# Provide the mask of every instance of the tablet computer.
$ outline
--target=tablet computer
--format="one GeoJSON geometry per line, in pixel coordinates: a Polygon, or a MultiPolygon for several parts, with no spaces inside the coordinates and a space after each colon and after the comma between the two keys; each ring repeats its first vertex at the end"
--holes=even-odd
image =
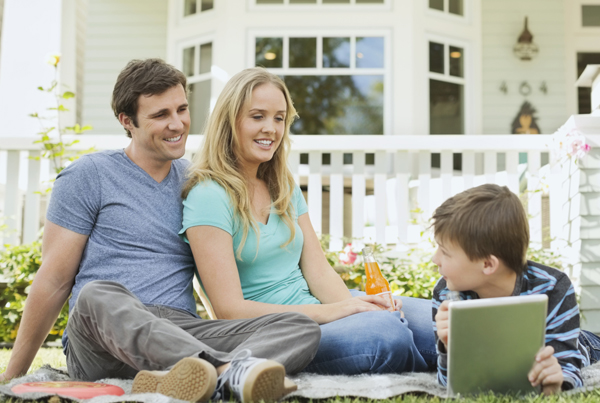
{"type": "Polygon", "coordinates": [[[454,301],[449,303],[448,391],[450,396],[492,392],[504,394],[525,394],[536,391],[529,382],[527,376],[534,363],[536,354],[545,344],[545,324],[547,312],[547,295],[516,296],[473,300],[454,301]]]}

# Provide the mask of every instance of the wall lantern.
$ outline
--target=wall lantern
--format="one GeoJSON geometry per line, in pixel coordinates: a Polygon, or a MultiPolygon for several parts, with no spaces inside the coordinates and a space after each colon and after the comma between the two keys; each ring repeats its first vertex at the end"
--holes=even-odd
{"type": "Polygon", "coordinates": [[[528,19],[526,16],[525,19],[524,28],[518,39],[518,41],[515,45],[513,49],[514,54],[522,60],[527,61],[532,60],[533,57],[537,55],[538,51],[538,47],[533,41],[533,35],[529,32],[528,27],[528,19]]]}

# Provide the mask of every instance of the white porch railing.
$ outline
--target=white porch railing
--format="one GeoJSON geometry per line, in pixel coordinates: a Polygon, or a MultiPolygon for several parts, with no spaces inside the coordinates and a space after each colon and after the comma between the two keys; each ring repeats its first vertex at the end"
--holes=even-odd
{"type": "MultiPolygon", "coordinates": [[[[549,196],[549,234],[554,244],[573,240],[568,225],[576,218],[573,211],[564,210],[573,196],[568,189],[579,189],[577,170],[573,164],[554,165],[551,149],[553,141],[551,136],[476,135],[470,136],[347,136],[333,135],[329,136],[294,136],[290,165],[297,182],[307,187],[307,200],[312,223],[317,232],[331,234],[330,249],[341,249],[341,236],[348,235],[358,239],[367,238],[379,243],[400,244],[415,241],[414,232],[418,233],[420,227],[410,224],[415,209],[420,208],[424,220],[445,199],[467,188],[483,183],[497,183],[507,186],[517,194],[527,190],[526,196],[533,242],[542,244],[542,194],[549,196]],[[453,171],[453,153],[462,154],[462,171],[453,171]],[[440,169],[431,169],[431,153],[441,153],[440,169]],[[374,165],[368,165],[365,158],[367,153],[374,153],[374,165]],[[527,153],[527,164],[519,164],[519,153],[527,153]],[[542,166],[543,153],[549,153],[550,165],[542,166]],[[330,164],[322,165],[322,156],[330,153],[330,164]],[[308,154],[308,164],[301,164],[300,154],[308,154]],[[351,154],[352,164],[344,164],[344,154],[351,154]],[[344,211],[351,219],[344,220],[344,211]]],[[[5,216],[11,230],[4,236],[4,243],[30,242],[35,239],[43,221],[41,208],[40,179],[51,177],[47,163],[29,158],[39,156],[39,144],[34,144],[35,137],[0,138],[0,187],[4,174],[6,178],[1,216],[5,216]]],[[[125,147],[130,140],[124,136],[112,135],[85,135],[76,137],[81,140],[76,149],[86,149],[93,145],[99,150],[125,147]]],[[[202,136],[190,136],[186,148],[186,159],[197,150],[202,140],[202,136]]]]}

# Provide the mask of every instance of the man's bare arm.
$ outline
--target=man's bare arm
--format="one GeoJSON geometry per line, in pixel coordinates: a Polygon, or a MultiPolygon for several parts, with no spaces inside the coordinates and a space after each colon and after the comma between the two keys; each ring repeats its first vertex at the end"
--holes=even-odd
{"type": "Polygon", "coordinates": [[[16,340],[6,372],[0,375],[0,381],[6,380],[23,375],[27,372],[34,358],[56,320],[64,303],[70,294],[88,236],[79,234],[47,221],[45,225],[42,246],[42,264],[32,284],[26,303],[16,340]]]}

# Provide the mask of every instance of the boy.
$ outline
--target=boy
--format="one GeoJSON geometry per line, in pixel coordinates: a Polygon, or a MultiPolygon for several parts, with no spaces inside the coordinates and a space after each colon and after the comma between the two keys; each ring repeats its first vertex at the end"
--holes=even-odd
{"type": "Polygon", "coordinates": [[[546,346],[539,351],[528,375],[530,383],[534,386],[541,385],[543,393],[547,395],[582,386],[581,368],[598,360],[598,352],[590,348],[590,340],[599,340],[594,334],[579,330],[580,319],[574,289],[567,275],[555,269],[525,259],[529,241],[529,227],[526,213],[518,197],[507,188],[492,184],[486,184],[465,191],[447,200],[434,212],[432,225],[438,248],[432,260],[437,266],[442,277],[435,286],[433,300],[434,328],[438,353],[438,381],[443,385],[447,385],[448,305],[447,296],[449,291],[459,291],[461,299],[491,298],[545,293],[548,297],[548,313],[546,323],[546,346]]]}

